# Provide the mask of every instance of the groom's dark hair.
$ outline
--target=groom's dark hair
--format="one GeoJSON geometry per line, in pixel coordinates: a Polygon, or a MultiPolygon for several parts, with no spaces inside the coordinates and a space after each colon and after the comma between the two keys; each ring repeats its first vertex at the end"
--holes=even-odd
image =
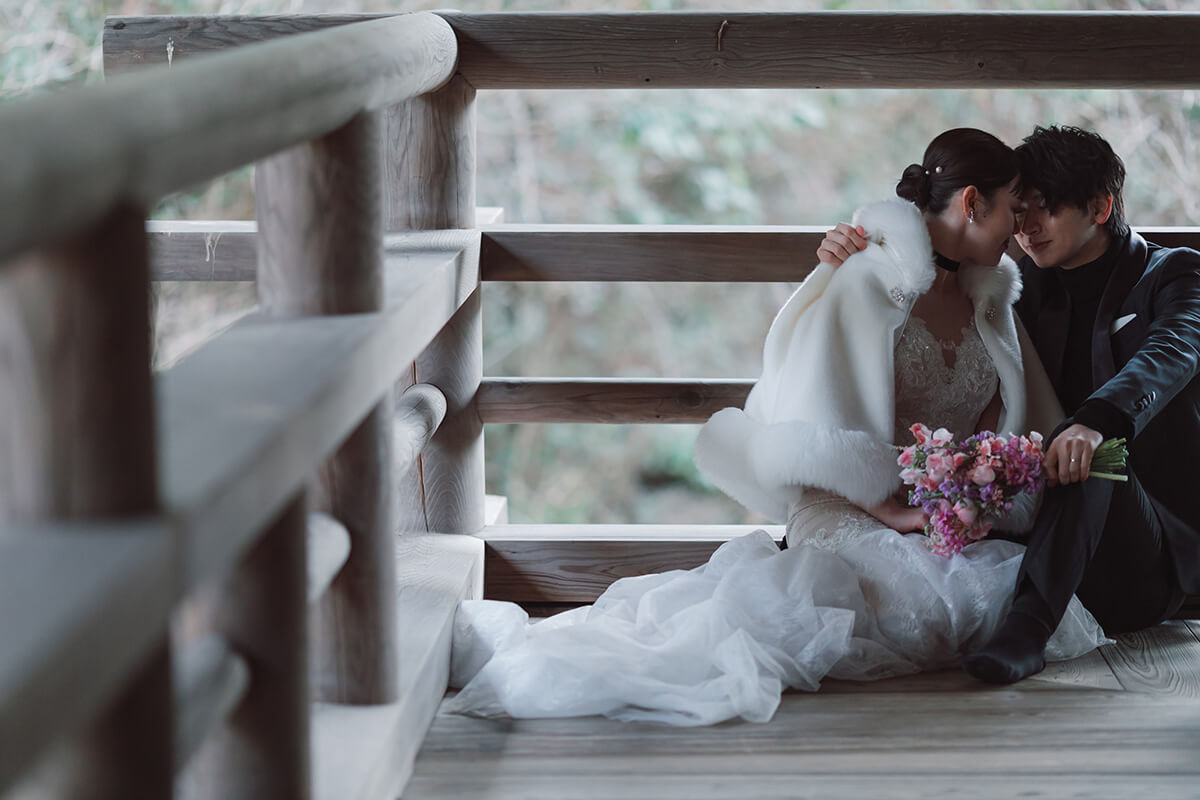
{"type": "Polygon", "coordinates": [[[1056,213],[1063,205],[1086,210],[1094,199],[1106,193],[1113,196],[1112,212],[1103,227],[1114,237],[1122,237],[1130,230],[1125,218],[1122,193],[1125,177],[1125,165],[1106,140],[1095,133],[1075,126],[1053,126],[1038,127],[1016,148],[1023,186],[1032,187],[1041,192],[1050,213],[1056,213]]]}

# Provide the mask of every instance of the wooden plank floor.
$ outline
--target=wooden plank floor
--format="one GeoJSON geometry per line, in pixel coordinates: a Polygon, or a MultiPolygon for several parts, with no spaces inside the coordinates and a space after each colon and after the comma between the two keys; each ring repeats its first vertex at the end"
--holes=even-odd
{"type": "Polygon", "coordinates": [[[545,800],[600,799],[706,800],[710,798],[1027,798],[1200,798],[1200,629],[1195,622],[1170,622],[1144,632],[1120,637],[1118,643],[1068,663],[1051,665],[1043,674],[1012,687],[985,687],[956,670],[865,684],[826,681],[819,693],[788,693],[771,723],[736,722],[696,729],[620,723],[598,718],[558,720],[479,720],[439,712],[417,759],[404,799],[545,800]]]}

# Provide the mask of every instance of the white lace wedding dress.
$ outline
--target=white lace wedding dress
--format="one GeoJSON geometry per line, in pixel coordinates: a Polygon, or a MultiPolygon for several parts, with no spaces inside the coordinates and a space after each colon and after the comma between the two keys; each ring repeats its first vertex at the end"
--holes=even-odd
{"type": "MultiPolygon", "coordinates": [[[[1023,545],[996,539],[983,540],[949,559],[930,553],[921,534],[900,535],[849,502],[825,491],[806,491],[802,501],[791,506],[787,528],[788,549],[783,550],[762,530],[723,544],[706,564],[695,569],[618,580],[593,604],[532,624],[517,605],[492,601],[465,601],[455,620],[450,685],[465,688],[447,703],[450,711],[488,716],[551,717],[601,714],[618,719],[702,726],[739,716],[755,722],[771,719],[784,687],[815,691],[823,677],[869,680],[953,667],[965,653],[987,641],[1000,623],[1012,598],[1023,545]]],[[[914,316],[896,345],[896,437],[907,445],[912,422],[944,425],[958,436],[969,435],[996,390],[997,373],[973,325],[964,329],[961,343],[940,342],[914,316]]],[[[1107,641],[1091,615],[1074,599],[1047,649],[1047,660],[1072,659],[1107,641]]]]}

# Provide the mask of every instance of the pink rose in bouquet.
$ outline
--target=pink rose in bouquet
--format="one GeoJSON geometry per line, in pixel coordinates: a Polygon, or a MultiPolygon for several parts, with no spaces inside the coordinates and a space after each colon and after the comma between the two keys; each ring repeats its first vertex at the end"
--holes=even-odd
{"type": "Polygon", "coordinates": [[[910,429],[918,443],[902,450],[898,459],[902,482],[913,487],[909,496],[910,503],[923,509],[930,517],[925,529],[932,552],[948,557],[960,552],[966,545],[987,536],[996,521],[1008,513],[1017,494],[1039,492],[1045,481],[1042,468],[1042,436],[1035,432],[1027,436],[999,436],[991,432],[982,432],[957,443],[945,428],[932,432],[925,425],[915,424],[910,429]]]}

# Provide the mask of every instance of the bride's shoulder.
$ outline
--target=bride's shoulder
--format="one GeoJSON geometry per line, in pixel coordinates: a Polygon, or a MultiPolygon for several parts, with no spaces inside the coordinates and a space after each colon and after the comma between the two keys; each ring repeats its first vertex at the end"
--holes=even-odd
{"type": "Polygon", "coordinates": [[[935,276],[932,247],[926,226],[920,211],[913,203],[897,198],[880,201],[863,206],[854,214],[853,223],[865,228],[868,244],[866,248],[848,258],[839,271],[845,273],[845,280],[854,275],[860,280],[864,272],[876,276],[889,293],[906,296],[924,293],[931,286],[935,276]]]}

